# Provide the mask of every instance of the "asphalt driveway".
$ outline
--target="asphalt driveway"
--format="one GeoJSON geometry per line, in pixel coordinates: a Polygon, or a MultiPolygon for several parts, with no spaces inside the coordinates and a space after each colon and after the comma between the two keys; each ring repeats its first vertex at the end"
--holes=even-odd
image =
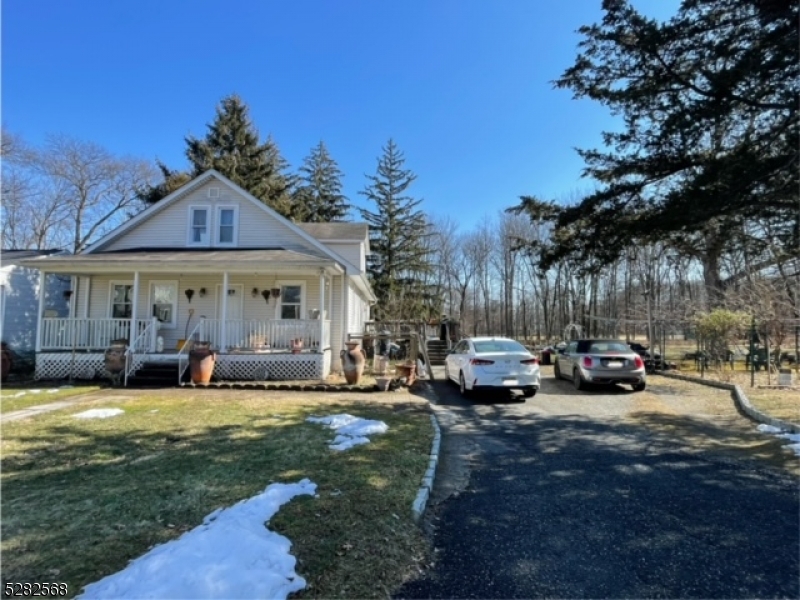
{"type": "Polygon", "coordinates": [[[737,414],[726,394],[696,397],[657,385],[641,395],[617,387],[586,392],[574,391],[569,382],[557,382],[545,376],[540,394],[523,404],[495,396],[474,404],[462,400],[454,386],[436,382],[437,409],[444,431],[440,470],[426,521],[436,550],[433,567],[420,579],[406,584],[396,596],[410,598],[745,598],[800,597],[800,505],[796,461],[774,438],[755,432],[755,424],[737,414]]]}

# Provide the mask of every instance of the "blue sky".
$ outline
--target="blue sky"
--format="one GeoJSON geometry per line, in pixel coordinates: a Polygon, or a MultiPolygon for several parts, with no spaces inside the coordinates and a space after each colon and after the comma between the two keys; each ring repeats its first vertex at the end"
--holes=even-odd
{"type": "MultiPolygon", "coordinates": [[[[580,177],[582,163],[573,148],[598,146],[601,131],[614,125],[605,108],[587,101],[573,101],[569,91],[555,90],[551,84],[576,57],[578,27],[601,19],[600,0],[360,0],[222,1],[86,0],[6,0],[2,5],[2,118],[4,126],[32,143],[40,143],[47,133],[62,133],[101,144],[116,153],[161,160],[173,168],[186,168],[184,135],[204,136],[218,101],[235,91],[244,99],[263,138],[271,134],[294,169],[322,138],[345,174],[345,192],[356,205],[366,205],[360,194],[389,136],[394,138],[418,178],[409,192],[423,200],[422,208],[431,214],[456,216],[465,231],[516,202],[521,193],[560,198],[592,186],[580,177]]],[[[677,9],[677,0],[640,0],[634,3],[649,15],[666,19],[677,9]]]]}

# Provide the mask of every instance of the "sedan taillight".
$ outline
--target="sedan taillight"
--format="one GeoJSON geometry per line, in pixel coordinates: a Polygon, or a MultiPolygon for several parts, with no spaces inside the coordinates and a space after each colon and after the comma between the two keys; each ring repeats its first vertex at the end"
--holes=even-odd
{"type": "Polygon", "coordinates": [[[526,365],[534,365],[538,364],[538,360],[537,358],[533,358],[531,359],[521,360],[520,363],[526,365]]]}
{"type": "Polygon", "coordinates": [[[636,369],[640,369],[644,367],[644,362],[640,355],[636,355],[634,359],[635,367],[636,369]]]}
{"type": "Polygon", "coordinates": [[[490,365],[494,364],[494,361],[490,360],[480,359],[474,358],[470,360],[470,364],[476,366],[490,365]]]}
{"type": "Polygon", "coordinates": [[[582,362],[584,367],[587,368],[591,368],[593,363],[593,361],[592,357],[586,356],[585,355],[582,362]]]}

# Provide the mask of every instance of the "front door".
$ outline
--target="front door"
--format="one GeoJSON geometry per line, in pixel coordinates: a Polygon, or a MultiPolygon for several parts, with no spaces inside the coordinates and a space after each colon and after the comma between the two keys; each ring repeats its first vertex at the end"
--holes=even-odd
{"type": "MultiPolygon", "coordinates": [[[[227,311],[227,329],[225,345],[228,348],[242,347],[246,345],[244,332],[243,313],[243,284],[230,284],[228,288],[227,311]]],[[[223,293],[222,284],[218,284],[216,288],[216,315],[219,325],[218,333],[220,342],[216,345],[222,346],[221,331],[222,331],[221,322],[223,318],[222,309],[222,295],[223,293]]]]}

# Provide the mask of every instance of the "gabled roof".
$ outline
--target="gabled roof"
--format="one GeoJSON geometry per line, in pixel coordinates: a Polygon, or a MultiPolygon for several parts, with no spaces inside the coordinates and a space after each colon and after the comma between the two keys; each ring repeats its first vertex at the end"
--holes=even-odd
{"type": "Polygon", "coordinates": [[[330,223],[299,223],[296,225],[319,240],[356,241],[367,241],[368,237],[368,225],[364,223],[336,222],[330,223]]]}
{"type": "Polygon", "coordinates": [[[13,263],[21,259],[34,258],[42,256],[48,256],[56,254],[64,254],[65,250],[56,249],[34,250],[27,250],[5,249],[0,251],[0,265],[4,264],[13,263]]]}
{"type": "Polygon", "coordinates": [[[339,262],[344,266],[349,274],[358,274],[360,270],[324,244],[310,233],[284,217],[248,192],[215,170],[211,169],[198,176],[174,192],[143,211],[105,236],[85,250],[82,254],[90,254],[101,251],[109,244],[173,204],[186,195],[212,179],[216,180],[249,201],[255,206],[283,224],[288,228],[323,254],[339,262]]]}

